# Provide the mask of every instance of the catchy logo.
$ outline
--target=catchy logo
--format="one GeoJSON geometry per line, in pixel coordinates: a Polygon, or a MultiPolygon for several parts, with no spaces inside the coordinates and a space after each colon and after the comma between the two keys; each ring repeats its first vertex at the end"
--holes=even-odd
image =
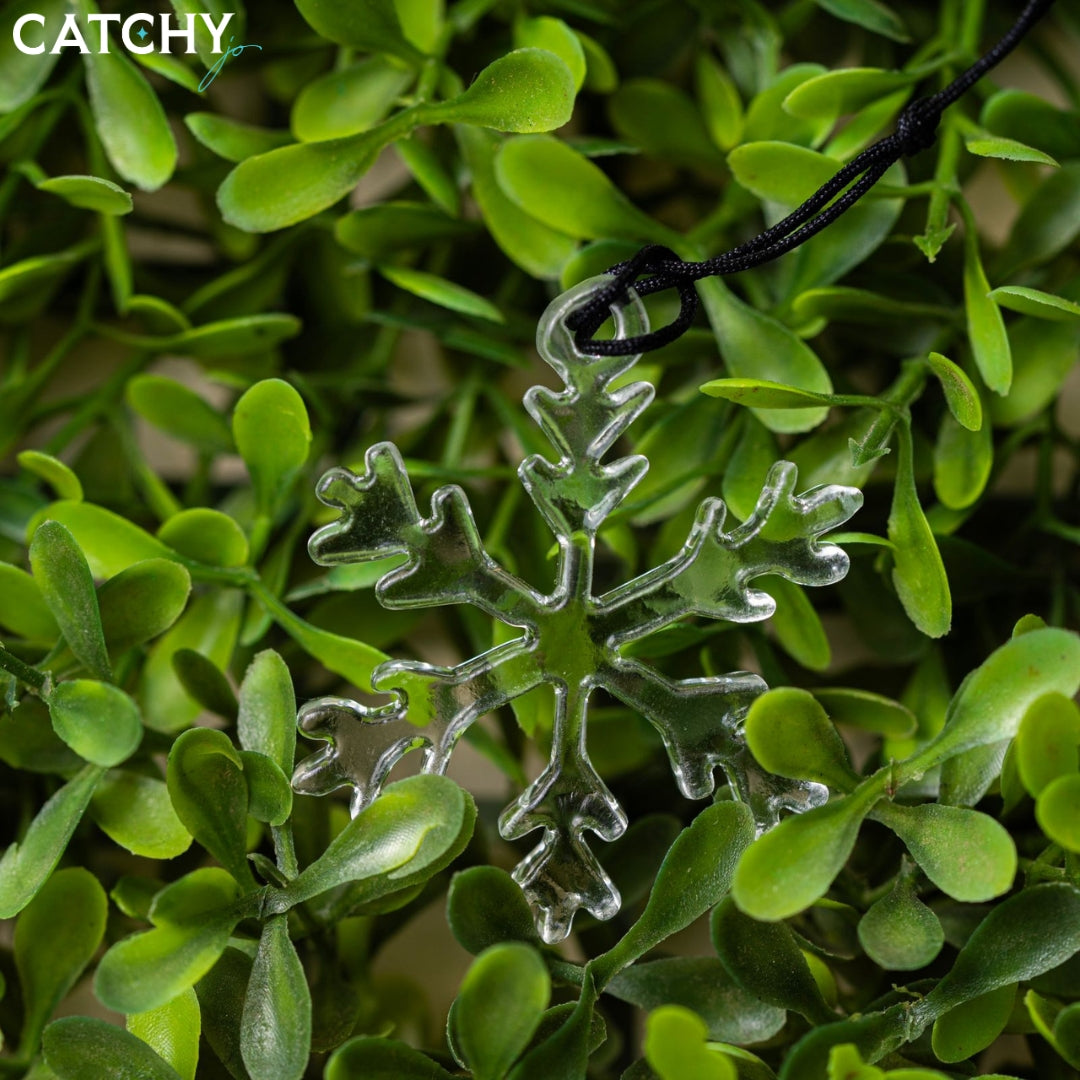
{"type": "MultiPolygon", "coordinates": [[[[188,54],[196,53],[196,14],[175,17],[170,12],[158,15],[144,12],[124,17],[115,13],[89,13],[83,26],[74,13],[68,13],[49,50],[45,43],[53,36],[44,15],[37,13],[23,14],[13,25],[13,41],[19,51],[28,55],[59,54],[66,49],[77,49],[81,54],[110,52],[109,25],[117,23],[124,48],[135,54],[172,53],[174,42],[183,45],[178,51],[188,54]]],[[[235,13],[222,14],[218,22],[209,14],[201,12],[198,16],[212,40],[211,54],[218,58],[200,82],[199,91],[204,91],[212,84],[228,60],[251,48],[262,50],[260,45],[233,45],[234,38],[230,37],[228,46],[222,47],[223,34],[235,13]]]]}
{"type": "MultiPolygon", "coordinates": [[[[146,54],[156,51],[171,53],[173,39],[183,39],[186,43],[185,54],[195,54],[196,15],[184,15],[184,27],[173,27],[173,14],[155,15],[143,12],[134,14],[125,19],[117,13],[92,13],[85,16],[90,28],[97,27],[96,53],[109,53],[109,25],[114,22],[120,25],[121,38],[125,47],[133,53],[146,54]],[[158,27],[158,41],[153,40],[158,27]]],[[[24,54],[37,55],[45,53],[47,34],[45,15],[29,13],[20,17],[14,24],[13,39],[18,50],[24,54]],[[36,34],[28,28],[30,24],[37,24],[43,29],[36,34]],[[38,43],[28,42],[27,37],[38,37],[38,43]]],[[[84,55],[92,51],[74,13],[68,13],[51,49],[50,54],[60,54],[64,49],[76,48],[84,55]]],[[[201,12],[200,17],[213,40],[212,51],[216,56],[222,53],[221,38],[234,13],[225,13],[217,24],[211,15],[201,12]]]]}

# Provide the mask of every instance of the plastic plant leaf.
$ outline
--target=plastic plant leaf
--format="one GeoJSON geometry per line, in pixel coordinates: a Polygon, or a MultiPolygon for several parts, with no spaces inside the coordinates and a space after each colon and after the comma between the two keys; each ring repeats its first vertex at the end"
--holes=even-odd
{"type": "MultiPolygon", "coordinates": [[[[617,890],[584,841],[587,830],[610,842],[626,829],[626,815],[590,762],[585,748],[589,695],[599,687],[647,718],[663,739],[679,789],[689,798],[704,798],[714,790],[713,769],[721,764],[739,799],[749,804],[760,832],[777,822],[780,809],[803,809],[825,801],[821,784],[770,777],[759,769],[739,732],[746,710],[766,685],[749,672],[674,681],[621,654],[621,647],[692,614],[737,623],[760,622],[775,610],[773,598],[749,585],[753,578],[773,573],[805,586],[837,582],[847,570],[847,555],[818,537],[848,519],[862,502],[856,490],[829,486],[796,497],[796,469],[783,461],[771,469],[754,511],[745,523],[725,530],[726,506],[714,497],[701,504],[685,545],[665,563],[597,597],[592,588],[596,534],[649,468],[640,455],[603,463],[603,456],[652,400],[653,388],[642,381],[608,389],[639,357],[591,359],[578,351],[565,321],[598,287],[592,278],[564,294],[549,307],[538,329],[538,350],[566,384],[562,392],[536,387],[525,396],[525,406],[559,453],[557,463],[531,454],[518,469],[525,490],[557,539],[556,588],[547,596],[498,565],[484,549],[464,491],[452,485],[434,493],[429,518],[421,513],[397,448],[385,442],[368,449],[363,475],[334,468],[319,482],[319,497],[343,515],[314,534],[308,547],[317,562],[334,565],[406,554],[408,559],[380,579],[375,594],[391,610],[468,602],[521,634],[452,669],[396,659],[376,667],[372,688],[393,695],[386,705],[370,707],[338,698],[317,699],[300,710],[300,730],[329,744],[299,764],[292,782],[300,793],[320,794],[349,784],[356,813],[373,800],[394,764],[410,749],[424,747],[423,771],[442,773],[459,737],[479,717],[545,683],[554,689],[555,711],[551,762],[500,818],[500,832],[512,840],[542,829],[541,841],[513,872],[536,912],[541,936],[550,943],[566,937],[575,911],[583,907],[597,918],[611,918],[621,905],[617,890]]],[[[613,312],[618,333],[638,333],[647,323],[638,300],[613,312]]]]}
{"type": "Polygon", "coordinates": [[[1015,985],[1007,984],[960,1005],[941,1016],[934,1024],[932,1034],[932,1047],[935,1054],[941,1061],[949,1063],[965,1060],[989,1046],[1002,1032],[1013,1010],[1017,989],[1015,985]]]}
{"type": "Polygon", "coordinates": [[[56,521],[46,521],[34,532],[30,545],[30,561],[36,579],[43,595],[72,652],[93,676],[107,681],[111,679],[111,670],[102,629],[98,601],[87,560],[76,539],[65,526],[56,521]]]}
{"type": "Polygon", "coordinates": [[[1074,701],[1063,694],[1054,692],[1038,697],[1025,712],[1016,735],[1014,745],[1020,780],[1031,796],[1036,798],[1053,780],[1080,772],[1080,711],[1074,701]]]}
{"type": "Polygon", "coordinates": [[[350,1080],[361,1075],[367,1080],[452,1080],[452,1076],[424,1054],[397,1040],[361,1036],[350,1040],[335,1050],[327,1063],[324,1075],[325,1080],[350,1080]]]}
{"type": "Polygon", "coordinates": [[[45,1062],[59,1080],[114,1080],[138,1077],[142,1080],[180,1080],[180,1075],[148,1045],[136,1036],[104,1020],[73,1016],[57,1020],[46,1029],[43,1042],[45,1062]]]}
{"type": "Polygon", "coordinates": [[[538,943],[531,912],[519,888],[506,871],[494,866],[475,866],[456,874],[451,881],[447,899],[447,919],[454,937],[463,948],[475,956],[494,944],[510,941],[519,941],[531,944],[538,943]]]}
{"type": "Polygon", "coordinates": [[[137,705],[125,692],[110,684],[88,679],[61,682],[47,698],[53,727],[59,737],[84,759],[96,765],[111,767],[119,764],[133,753],[142,739],[143,730],[137,705]]]}
{"type": "Polygon", "coordinates": [[[165,781],[133,771],[114,769],[107,773],[95,790],[90,805],[91,816],[97,825],[115,842],[134,854],[152,859],[170,859],[186,851],[192,842],[192,837],[174,811],[165,781]]]}
{"type": "Polygon", "coordinates": [[[606,988],[607,993],[643,1009],[651,1011],[665,1004],[681,1005],[694,1010],[707,1023],[709,1039],[737,1043],[755,1043],[771,1038],[784,1026],[787,1018],[784,1010],[762,1000],[736,983],[718,958],[710,957],[671,957],[635,965],[621,973],[606,988]]]}
{"type": "Polygon", "coordinates": [[[954,899],[966,902],[981,902],[1002,894],[1011,887],[1017,866],[1016,848],[1008,831],[993,818],[972,809],[929,803],[911,806],[885,802],[876,808],[874,815],[896,833],[907,846],[910,853],[934,884],[954,899]]]}
{"type": "Polygon", "coordinates": [[[706,1045],[707,1029],[705,1023],[695,1012],[677,1005],[665,1005],[651,1013],[648,1019],[643,1047],[646,1059],[661,1080],[736,1080],[736,1069],[727,1057],[710,1050],[706,1045]]]}
{"type": "Polygon", "coordinates": [[[906,863],[891,890],[869,908],[860,921],[858,927],[859,942],[872,960],[886,970],[907,971],[922,968],[934,960],[944,944],[944,933],[936,914],[919,899],[910,872],[910,863],[906,863]]]}
{"type": "Polygon", "coordinates": [[[520,942],[509,942],[493,946],[477,956],[466,975],[450,1015],[455,1042],[476,1080],[500,1080],[528,1045],[550,1000],[551,982],[546,966],[535,948],[520,942]]]}
{"type": "Polygon", "coordinates": [[[62,855],[90,800],[95,788],[105,772],[104,768],[88,764],[50,798],[39,811],[20,841],[11,844],[0,859],[0,919],[12,917],[26,906],[46,881],[62,855]]]}
{"type": "Polygon", "coordinates": [[[240,1048],[243,1061],[252,1080],[298,1080],[304,1074],[310,1053],[312,1016],[310,990],[295,947],[290,939],[286,913],[270,916],[264,923],[245,998],[241,1021],[240,1048]]]}
{"type": "Polygon", "coordinates": [[[127,1015],[125,1028],[157,1052],[185,1080],[195,1080],[199,1054],[199,1045],[202,1020],[199,1002],[194,989],[188,988],[171,1001],[155,1009],[127,1015]]]}
{"type": "Polygon", "coordinates": [[[36,1050],[41,1033],[56,1007],[70,990],[96,952],[104,936],[108,903],[103,888],[90,872],[80,867],[72,867],[56,872],[20,915],[14,932],[14,957],[21,987],[24,1010],[20,1048],[23,1053],[30,1054],[36,1050]]]}
{"type": "Polygon", "coordinates": [[[825,1001],[791,929],[784,922],[761,923],[742,913],[729,896],[714,909],[711,919],[712,941],[725,968],[738,985],[758,999],[780,1009],[797,1011],[813,1023],[829,1023],[837,1018],[825,1001]],[[768,963],[761,962],[767,955],[768,963]]]}

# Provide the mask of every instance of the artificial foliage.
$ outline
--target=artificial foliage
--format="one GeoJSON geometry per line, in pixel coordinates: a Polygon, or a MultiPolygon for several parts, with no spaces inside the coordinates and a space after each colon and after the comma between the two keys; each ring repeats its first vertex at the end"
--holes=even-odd
{"type": "MultiPolygon", "coordinates": [[[[45,38],[100,12],[89,0],[9,0],[0,7],[0,691],[0,918],[0,1074],[42,1080],[249,1078],[555,1080],[940,1080],[978,1075],[1065,1080],[1080,1076],[1080,602],[1076,362],[1080,348],[1080,28],[1074,4],[1060,0],[1012,60],[945,113],[936,146],[894,167],[868,197],[795,253],[730,280],[698,283],[704,314],[682,339],[636,361],[578,363],[536,331],[552,301],[652,241],[694,260],[729,248],[780,217],[891,125],[916,91],[943,85],[1012,23],[1018,3],[852,0],[492,3],[488,0],[274,0],[233,10],[224,61],[201,32],[194,52],[17,51],[11,33],[19,16],[41,13],[45,38]],[[568,902],[548,852],[569,853],[593,903],[568,902]],[[459,734],[485,783],[450,764],[449,775],[407,775],[410,760],[438,773],[459,734]],[[545,806],[548,758],[576,781],[545,806]],[[463,974],[448,998],[433,976],[455,964],[463,974]],[[805,545],[798,559],[772,558],[768,543],[805,545]],[[719,594],[735,567],[760,575],[719,594]],[[732,560],[733,536],[760,549],[732,560]],[[626,622],[600,625],[625,600],[626,622]]],[[[175,0],[174,12],[220,16],[227,5],[175,0]]],[[[673,316],[673,298],[645,300],[652,326],[673,316]]]]}

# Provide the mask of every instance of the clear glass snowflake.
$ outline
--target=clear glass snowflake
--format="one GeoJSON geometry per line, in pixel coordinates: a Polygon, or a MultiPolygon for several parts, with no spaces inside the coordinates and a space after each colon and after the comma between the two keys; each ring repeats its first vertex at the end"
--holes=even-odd
{"type": "MultiPolygon", "coordinates": [[[[521,483],[559,541],[555,585],[546,595],[498,565],[484,549],[465,492],[453,484],[436,490],[428,517],[421,515],[399,451],[385,441],[369,448],[361,476],[339,467],[328,472],[317,487],[320,500],[343,511],[339,520],[315,532],[308,547],[316,562],[336,565],[406,554],[408,560],[379,579],[376,592],[381,605],[392,609],[468,603],[521,632],[520,636],[450,669],[410,660],[389,660],[374,671],[372,687],[391,696],[389,704],[371,708],[343,698],[320,698],[302,707],[300,731],[328,745],[299,764],[292,783],[297,791],[315,795],[352,785],[354,815],[374,800],[393,765],[412,748],[424,748],[423,771],[444,773],[457,740],[480,717],[545,683],[555,690],[553,742],[549,764],[500,817],[500,833],[511,841],[541,829],[541,840],[513,871],[536,913],[538,931],[550,944],[566,937],[579,907],[602,920],[616,914],[620,895],[586,843],[587,830],[610,842],[625,831],[627,816],[590,762],[585,745],[589,696],[598,687],[649,719],[662,737],[678,787],[687,798],[702,799],[714,792],[714,767],[722,765],[734,797],[747,801],[762,831],[776,822],[781,809],[799,811],[825,801],[826,789],[765,774],[750,755],[740,734],[747,707],[767,686],[759,676],[746,672],[676,681],[621,653],[623,646],[691,614],[743,624],[769,618],[776,606],[770,596],[749,586],[753,578],[772,573],[804,585],[834,584],[848,571],[847,555],[818,537],[850,518],[863,501],[857,489],[829,485],[795,496],[796,467],[787,461],[773,466],[750,519],[725,531],[726,506],[717,498],[704,499],[683,549],[667,562],[599,596],[592,593],[596,532],[648,470],[647,459],[634,455],[603,463],[604,456],[653,399],[653,386],[639,381],[611,391],[610,384],[640,357],[595,358],[578,351],[565,320],[605,278],[579,284],[552,302],[538,326],[538,352],[566,383],[561,393],[534,386],[523,402],[559,455],[556,463],[533,454],[518,467],[521,483]]],[[[647,331],[646,313],[636,295],[625,307],[612,309],[617,333],[623,337],[647,331]]]]}

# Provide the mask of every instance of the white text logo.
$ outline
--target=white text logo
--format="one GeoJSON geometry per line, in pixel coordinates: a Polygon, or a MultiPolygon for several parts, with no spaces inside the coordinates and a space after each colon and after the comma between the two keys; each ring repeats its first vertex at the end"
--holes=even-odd
{"type": "MultiPolygon", "coordinates": [[[[177,50],[189,54],[195,53],[196,16],[190,13],[182,17],[182,24],[173,25],[173,14],[136,13],[123,20],[121,15],[93,13],[86,16],[88,27],[82,29],[74,14],[68,13],[49,53],[57,54],[66,49],[75,49],[84,54],[92,52],[109,53],[109,27],[111,23],[119,24],[123,46],[133,53],[146,54],[153,52],[172,53],[174,44],[182,43],[187,47],[177,50]]],[[[29,13],[19,18],[14,25],[13,38],[16,47],[24,54],[37,55],[45,53],[48,35],[45,16],[35,13],[29,13]]],[[[226,27],[233,17],[233,13],[225,13],[217,24],[210,14],[202,13],[198,16],[212,37],[212,54],[222,54],[222,37],[226,27]]]]}

